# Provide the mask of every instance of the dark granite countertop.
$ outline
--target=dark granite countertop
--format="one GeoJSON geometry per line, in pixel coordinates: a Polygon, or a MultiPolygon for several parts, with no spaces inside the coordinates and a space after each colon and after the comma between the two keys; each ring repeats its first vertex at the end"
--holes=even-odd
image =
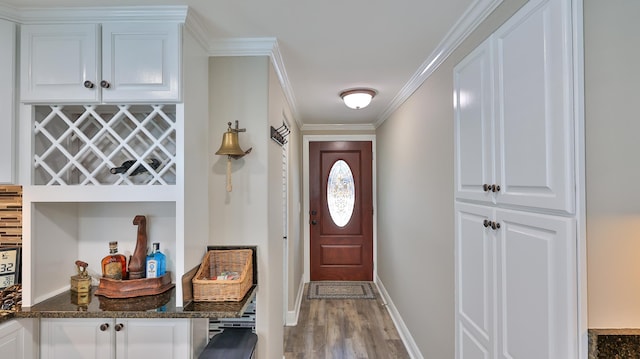
{"type": "Polygon", "coordinates": [[[189,302],[183,307],[177,307],[175,301],[175,287],[163,293],[156,295],[122,299],[113,299],[94,295],[95,288],[93,287],[89,296],[79,297],[77,293],[68,291],[30,307],[24,308],[20,311],[0,317],[0,322],[13,318],[232,318],[242,316],[250,301],[254,298],[257,288],[254,284],[243,300],[238,302],[189,302]]]}
{"type": "Polygon", "coordinates": [[[612,329],[588,329],[589,347],[588,359],[617,359],[636,358],[640,357],[640,329],[631,328],[627,329],[612,328],[612,329]]]}

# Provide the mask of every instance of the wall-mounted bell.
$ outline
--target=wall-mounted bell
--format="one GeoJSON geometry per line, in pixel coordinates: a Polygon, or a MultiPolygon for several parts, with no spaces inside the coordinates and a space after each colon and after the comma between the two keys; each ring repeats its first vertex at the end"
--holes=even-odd
{"type": "Polygon", "coordinates": [[[224,133],[221,145],[219,149],[215,154],[218,155],[228,155],[227,168],[227,184],[226,188],[228,192],[232,192],[231,177],[231,159],[238,159],[251,152],[252,147],[245,151],[240,148],[238,137],[238,132],[245,132],[247,129],[238,129],[238,122],[237,120],[235,128],[231,128],[231,122],[228,122],[228,130],[224,133]]]}

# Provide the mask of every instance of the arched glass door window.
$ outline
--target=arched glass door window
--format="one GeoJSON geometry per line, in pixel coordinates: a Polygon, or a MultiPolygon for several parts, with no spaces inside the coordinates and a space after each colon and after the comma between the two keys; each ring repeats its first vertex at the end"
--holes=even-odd
{"type": "Polygon", "coordinates": [[[348,164],[343,160],[338,160],[333,165],[329,174],[327,186],[327,202],[330,215],[334,223],[339,227],[344,227],[350,220],[353,214],[355,203],[355,187],[353,174],[348,164]]]}

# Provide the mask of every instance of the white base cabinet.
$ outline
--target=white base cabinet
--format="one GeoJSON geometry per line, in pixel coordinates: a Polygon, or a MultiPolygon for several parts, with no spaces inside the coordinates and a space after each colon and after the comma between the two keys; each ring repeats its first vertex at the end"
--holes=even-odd
{"type": "Polygon", "coordinates": [[[575,304],[577,300],[577,280],[575,250],[576,246],[575,219],[462,203],[456,203],[456,286],[462,289],[457,292],[457,328],[459,357],[467,359],[492,358],[575,358],[577,332],[575,304]]]}
{"type": "Polygon", "coordinates": [[[30,319],[14,319],[0,324],[0,358],[15,359],[33,359],[37,358],[37,350],[35,346],[34,338],[32,337],[34,320],[30,319]]]}
{"type": "Polygon", "coordinates": [[[192,357],[191,323],[190,319],[124,319],[93,318],[89,319],[75,318],[62,319],[58,318],[42,318],[40,325],[40,359],[71,359],[75,358],[118,359],[151,358],[183,359],[192,357]]]}

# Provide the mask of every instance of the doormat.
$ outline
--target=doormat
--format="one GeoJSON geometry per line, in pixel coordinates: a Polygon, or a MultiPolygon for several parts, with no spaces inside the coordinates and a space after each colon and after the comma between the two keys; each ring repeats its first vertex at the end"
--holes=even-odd
{"type": "Polygon", "coordinates": [[[337,281],[319,281],[317,282],[310,282],[308,292],[308,299],[376,299],[370,282],[337,281]]]}

